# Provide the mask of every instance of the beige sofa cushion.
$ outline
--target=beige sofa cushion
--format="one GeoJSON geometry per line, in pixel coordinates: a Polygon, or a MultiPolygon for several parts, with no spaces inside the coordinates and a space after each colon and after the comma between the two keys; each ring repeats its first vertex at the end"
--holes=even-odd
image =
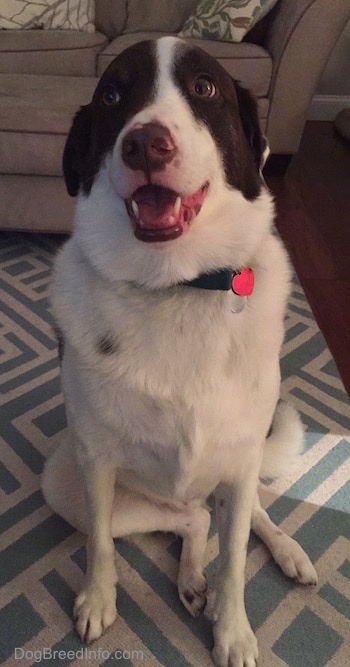
{"type": "Polygon", "coordinates": [[[121,34],[124,30],[127,19],[127,0],[96,0],[95,5],[95,21],[96,29],[107,36],[111,40],[121,34]]]}
{"type": "Polygon", "coordinates": [[[0,47],[0,72],[73,76],[95,76],[96,56],[108,43],[107,38],[99,32],[90,33],[68,30],[7,30],[1,32],[0,47]]]}
{"type": "Polygon", "coordinates": [[[34,232],[38,231],[63,233],[64,232],[71,232],[76,200],[68,195],[63,178],[32,175],[15,175],[1,175],[0,182],[0,199],[1,203],[0,216],[0,223],[1,229],[17,230],[34,232]]]}
{"type": "Polygon", "coordinates": [[[152,2],[140,2],[140,0],[128,0],[128,8],[126,25],[123,32],[158,31],[174,33],[178,32],[182,27],[187,18],[194,12],[199,0],[152,0],[152,2]]]}
{"type": "MultiPolygon", "coordinates": [[[[260,46],[248,43],[234,44],[208,40],[190,39],[189,42],[194,44],[205,50],[217,59],[226,68],[230,75],[238,80],[258,97],[263,97],[267,95],[270,85],[272,70],[272,60],[267,51],[260,46]]],[[[100,76],[113,59],[127,47],[142,39],[154,39],[167,33],[143,32],[122,35],[111,42],[103,52],[99,54],[98,59],[97,75],[100,76]]]]}
{"type": "Polygon", "coordinates": [[[81,105],[89,103],[97,82],[95,78],[76,77],[74,78],[18,74],[15,78],[12,74],[0,74],[0,174],[31,174],[53,176],[58,176],[62,174],[61,162],[66,136],[75,113],[81,105]]]}

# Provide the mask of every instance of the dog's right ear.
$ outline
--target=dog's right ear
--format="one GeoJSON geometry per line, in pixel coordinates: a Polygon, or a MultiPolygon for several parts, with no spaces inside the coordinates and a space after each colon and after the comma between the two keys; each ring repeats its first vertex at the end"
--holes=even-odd
{"type": "Polygon", "coordinates": [[[80,108],[75,117],[71,128],[67,138],[64,150],[62,163],[64,178],[69,195],[74,197],[78,194],[81,183],[85,181],[86,167],[86,163],[90,145],[91,123],[91,108],[89,104],[80,108]]]}

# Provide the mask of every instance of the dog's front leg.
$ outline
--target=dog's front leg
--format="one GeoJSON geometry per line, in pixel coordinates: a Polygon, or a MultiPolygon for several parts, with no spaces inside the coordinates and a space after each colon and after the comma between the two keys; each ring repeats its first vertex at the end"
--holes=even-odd
{"type": "Polygon", "coordinates": [[[258,482],[258,474],[259,468],[253,465],[253,469],[247,470],[231,484],[225,483],[220,484],[216,490],[216,509],[218,524],[220,556],[220,564],[216,587],[215,606],[213,616],[214,624],[213,628],[214,642],[213,659],[218,667],[255,667],[258,655],[256,638],[251,628],[245,611],[244,598],[245,570],[247,546],[249,535],[252,510],[258,482]]]}
{"type": "Polygon", "coordinates": [[[115,487],[115,471],[106,465],[95,462],[84,463],[81,468],[85,489],[88,520],[87,563],[86,579],[83,587],[76,599],[73,612],[77,631],[82,640],[88,643],[100,637],[116,618],[116,591],[117,575],[115,563],[115,551],[111,531],[111,518],[115,487]]]}

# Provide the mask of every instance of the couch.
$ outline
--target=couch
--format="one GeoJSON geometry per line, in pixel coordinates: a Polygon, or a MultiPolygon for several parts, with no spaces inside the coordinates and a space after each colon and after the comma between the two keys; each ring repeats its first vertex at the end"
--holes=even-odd
{"type": "MultiPolygon", "coordinates": [[[[65,138],[76,110],[90,101],[98,77],[117,54],[137,40],[178,32],[196,6],[199,0],[102,0],[96,0],[96,32],[91,33],[68,30],[1,30],[0,35],[0,229],[33,231],[70,232],[75,202],[66,193],[62,175],[61,161],[65,138]]],[[[290,156],[297,151],[309,105],[319,78],[335,43],[350,16],[350,6],[347,0],[279,0],[264,21],[264,29],[256,40],[235,43],[201,40],[192,40],[217,58],[229,72],[251,90],[258,99],[260,121],[274,155],[290,156]]]]}

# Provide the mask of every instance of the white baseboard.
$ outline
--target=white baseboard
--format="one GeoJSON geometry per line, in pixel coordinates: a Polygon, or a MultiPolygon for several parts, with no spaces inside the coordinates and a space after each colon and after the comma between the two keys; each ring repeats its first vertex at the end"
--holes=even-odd
{"type": "Polygon", "coordinates": [[[350,96],[348,95],[343,96],[333,95],[315,95],[310,106],[308,116],[308,120],[332,121],[342,109],[350,107],[350,96]]]}

